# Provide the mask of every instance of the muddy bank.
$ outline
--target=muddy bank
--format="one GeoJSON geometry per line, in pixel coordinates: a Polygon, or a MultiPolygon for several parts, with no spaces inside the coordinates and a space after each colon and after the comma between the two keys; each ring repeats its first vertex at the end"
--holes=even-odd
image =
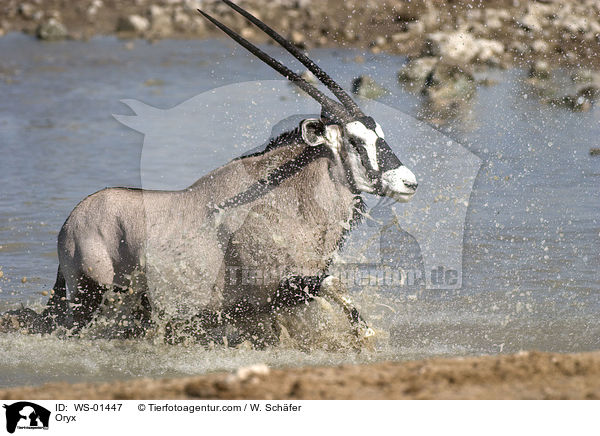
{"type": "Polygon", "coordinates": [[[189,378],[156,380],[144,379],[98,384],[77,384],[55,383],[37,387],[23,387],[0,390],[0,398],[7,400],[22,399],[258,399],[600,399],[600,352],[569,354],[558,354],[534,352],[522,352],[515,355],[504,355],[447,359],[443,358],[408,362],[391,362],[366,365],[327,367],[309,367],[293,369],[270,369],[263,365],[239,369],[234,373],[221,373],[189,378]]]}
{"type": "MultiPolygon", "coordinates": [[[[350,46],[367,47],[376,52],[381,51],[418,56],[428,52],[443,56],[458,56],[464,62],[505,65],[542,58],[558,62],[562,65],[597,67],[600,62],[598,52],[600,37],[600,2],[596,0],[581,0],[562,2],[554,0],[534,1],[491,0],[484,1],[396,0],[343,1],[337,0],[313,0],[239,0],[240,4],[268,23],[283,31],[296,44],[309,48],[316,46],[350,46]]],[[[13,31],[22,31],[49,40],[68,38],[83,39],[100,34],[116,34],[123,37],[162,38],[202,38],[222,35],[197,14],[196,8],[200,7],[215,15],[253,41],[265,41],[263,36],[221,2],[212,0],[140,0],[133,2],[114,0],[81,0],[74,2],[63,0],[7,0],[0,8],[0,35],[13,31]]]]}

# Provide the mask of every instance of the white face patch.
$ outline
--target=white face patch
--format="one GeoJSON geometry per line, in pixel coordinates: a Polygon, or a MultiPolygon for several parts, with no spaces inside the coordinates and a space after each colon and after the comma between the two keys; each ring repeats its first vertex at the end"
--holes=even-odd
{"type": "Polygon", "coordinates": [[[361,162],[360,157],[356,151],[352,150],[347,150],[348,157],[348,161],[352,174],[356,188],[363,192],[372,193],[374,192],[374,188],[372,182],[367,176],[366,171],[361,162]]]}
{"type": "Polygon", "coordinates": [[[384,191],[384,195],[396,199],[397,201],[404,202],[410,200],[416,191],[417,183],[415,175],[408,168],[403,165],[395,169],[385,172],[382,177],[382,184],[384,191]]]}
{"type": "Polygon", "coordinates": [[[377,122],[376,125],[375,131],[378,136],[383,139],[385,139],[385,136],[383,131],[381,127],[377,122]]]}
{"type": "MultiPolygon", "coordinates": [[[[358,139],[363,146],[364,146],[371,165],[374,170],[379,170],[379,166],[377,160],[377,153],[376,144],[379,137],[377,133],[372,130],[367,128],[364,124],[359,121],[355,121],[347,124],[345,127],[348,134],[358,139]]],[[[379,128],[380,132],[381,128],[379,128]]]]}
{"type": "Polygon", "coordinates": [[[328,125],[325,129],[325,138],[326,142],[334,152],[337,155],[341,146],[341,132],[339,126],[335,125],[328,125]]]}

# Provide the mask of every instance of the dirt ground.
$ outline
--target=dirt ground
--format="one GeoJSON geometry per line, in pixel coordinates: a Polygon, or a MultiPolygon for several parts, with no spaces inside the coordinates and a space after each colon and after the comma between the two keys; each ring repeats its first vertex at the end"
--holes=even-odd
{"type": "Polygon", "coordinates": [[[54,383],[36,387],[22,387],[0,390],[0,398],[6,400],[27,399],[31,400],[52,399],[122,400],[127,399],[424,399],[600,399],[600,351],[587,353],[565,354],[526,352],[510,355],[457,358],[443,358],[404,362],[389,362],[367,365],[328,367],[311,367],[287,369],[270,369],[262,365],[239,369],[234,373],[219,373],[179,379],[139,379],[98,384],[84,383],[75,384],[54,383]]]}

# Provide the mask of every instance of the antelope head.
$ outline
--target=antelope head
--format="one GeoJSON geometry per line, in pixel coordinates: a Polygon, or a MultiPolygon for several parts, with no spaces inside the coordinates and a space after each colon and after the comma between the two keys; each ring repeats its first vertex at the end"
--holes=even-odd
{"type": "Polygon", "coordinates": [[[306,119],[301,122],[302,137],[306,145],[316,147],[325,146],[330,149],[335,159],[339,159],[343,165],[351,189],[356,193],[364,192],[389,197],[401,202],[409,201],[415,193],[418,185],[414,174],[399,160],[385,140],[385,135],[380,125],[371,117],[365,114],[347,93],[327,74],[294,45],[257,18],[228,0],[222,1],[259,28],[289,52],[320,80],[334,95],[338,101],[329,97],[307,81],[211,16],[200,10],[199,12],[234,40],[296,85],[317,101],[321,106],[321,117],[317,119],[306,119]]]}

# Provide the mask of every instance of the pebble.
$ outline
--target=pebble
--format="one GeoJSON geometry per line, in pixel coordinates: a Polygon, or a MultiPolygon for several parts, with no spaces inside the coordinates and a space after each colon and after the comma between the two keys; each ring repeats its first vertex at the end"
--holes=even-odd
{"type": "Polygon", "coordinates": [[[309,70],[305,70],[301,75],[301,79],[302,78],[309,83],[313,84],[317,84],[320,82],[319,81],[315,75],[310,71],[309,70]]]}
{"type": "Polygon", "coordinates": [[[550,77],[551,71],[550,67],[548,62],[542,60],[538,60],[530,67],[529,72],[529,77],[539,78],[542,79],[546,79],[550,77]]]}
{"type": "Polygon", "coordinates": [[[262,376],[270,374],[270,369],[267,365],[263,364],[256,364],[251,366],[238,368],[235,375],[235,378],[240,381],[244,381],[254,376],[262,376]]]}
{"type": "Polygon", "coordinates": [[[537,53],[544,53],[548,52],[549,48],[549,46],[545,41],[538,39],[533,42],[531,46],[532,50],[537,53]]]}
{"type": "Polygon", "coordinates": [[[23,17],[27,19],[32,19],[34,15],[35,11],[35,7],[32,5],[28,3],[23,3],[18,6],[18,13],[23,17]]]}
{"type": "Polygon", "coordinates": [[[376,99],[386,94],[388,91],[380,85],[372,78],[370,76],[366,76],[362,75],[355,79],[352,83],[352,92],[357,95],[364,98],[371,99],[376,99]]]}
{"type": "Polygon", "coordinates": [[[66,28],[58,19],[54,18],[50,18],[49,20],[39,25],[36,31],[36,35],[40,40],[49,41],[57,41],[65,39],[68,37],[68,32],[66,28]]]}
{"type": "Polygon", "coordinates": [[[295,31],[292,31],[289,38],[292,43],[297,46],[302,47],[304,46],[306,41],[305,36],[304,34],[298,31],[294,30],[295,31]]]}
{"type": "Polygon", "coordinates": [[[433,70],[438,62],[437,57],[421,57],[423,58],[412,59],[399,71],[398,76],[399,81],[420,88],[423,86],[426,79],[433,70]]]}
{"type": "Polygon", "coordinates": [[[150,26],[149,20],[139,15],[133,15],[119,18],[117,25],[117,32],[129,32],[142,33],[146,31],[150,26]]]}
{"type": "Polygon", "coordinates": [[[444,60],[454,60],[463,63],[477,62],[498,65],[505,50],[504,46],[501,42],[483,38],[475,38],[471,33],[463,31],[455,32],[438,32],[428,35],[425,45],[425,55],[438,57],[444,60]]]}

